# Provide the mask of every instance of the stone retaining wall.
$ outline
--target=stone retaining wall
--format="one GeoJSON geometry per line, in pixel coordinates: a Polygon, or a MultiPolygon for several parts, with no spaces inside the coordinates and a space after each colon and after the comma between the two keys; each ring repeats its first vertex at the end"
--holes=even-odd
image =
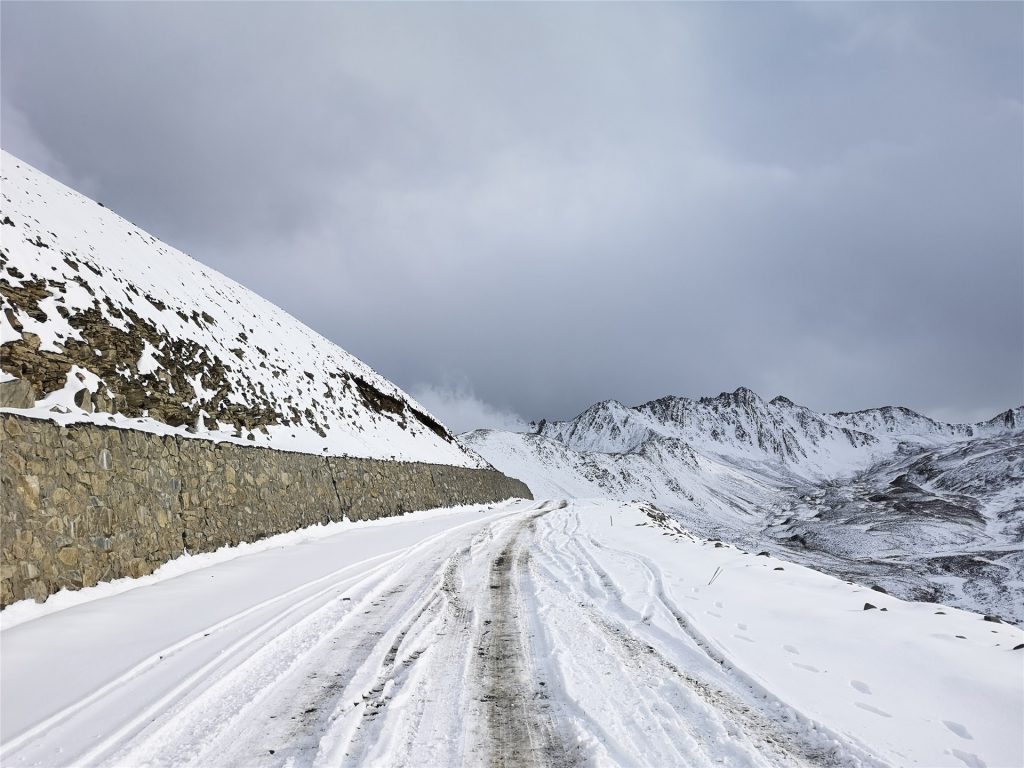
{"type": "Polygon", "coordinates": [[[63,427],[47,421],[0,413],[0,606],[28,597],[40,600],[65,586],[73,589],[120,577],[145,575],[185,551],[198,553],[330,521],[370,519],[441,506],[493,502],[513,497],[533,498],[526,485],[494,470],[352,458],[323,457],[90,425],[63,427]]]}

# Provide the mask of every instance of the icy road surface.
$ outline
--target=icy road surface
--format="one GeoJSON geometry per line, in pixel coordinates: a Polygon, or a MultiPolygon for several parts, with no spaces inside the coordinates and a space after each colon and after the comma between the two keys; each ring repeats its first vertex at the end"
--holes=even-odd
{"type": "Polygon", "coordinates": [[[604,501],[545,501],[434,511],[369,525],[342,525],[335,534],[286,538],[230,559],[215,557],[189,572],[76,594],[68,607],[17,622],[21,606],[0,613],[2,663],[0,757],[3,765],[221,766],[474,765],[525,766],[626,765],[659,766],[1024,766],[1024,650],[1021,630],[933,604],[908,603],[778,560],[692,537],[649,507],[604,501]]]}

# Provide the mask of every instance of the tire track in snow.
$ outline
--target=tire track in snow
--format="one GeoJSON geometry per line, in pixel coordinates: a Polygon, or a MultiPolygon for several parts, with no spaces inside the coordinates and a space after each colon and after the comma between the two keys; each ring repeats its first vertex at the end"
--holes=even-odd
{"type": "MultiPolygon", "coordinates": [[[[410,668],[426,653],[431,653],[430,641],[454,632],[463,635],[463,642],[468,641],[468,623],[465,612],[451,596],[451,583],[471,549],[467,546],[447,559],[439,570],[440,578],[430,591],[429,598],[407,616],[375,672],[371,686],[354,705],[358,711],[358,720],[353,723],[344,754],[344,765],[359,765],[364,763],[371,748],[381,740],[383,731],[390,727],[386,710],[396,691],[401,691],[409,682],[413,672],[410,668]]],[[[416,732],[424,714],[422,698],[410,718],[415,723],[410,730],[410,723],[406,722],[402,730],[416,732]]]]}
{"type": "Polygon", "coordinates": [[[91,694],[67,706],[4,744],[4,760],[12,759],[22,746],[29,745],[34,738],[53,729],[58,729],[90,707],[107,699],[114,699],[163,662],[169,662],[217,633],[230,632],[246,620],[267,612],[270,618],[257,618],[257,623],[232,640],[209,661],[187,675],[179,684],[161,696],[140,714],[77,758],[81,762],[95,762],[131,732],[151,720],[172,702],[210,676],[217,667],[223,667],[231,659],[241,654],[254,643],[266,642],[277,631],[284,632],[294,625],[294,615],[306,608],[311,614],[323,607],[316,604],[320,600],[329,601],[338,590],[377,576],[405,554],[407,550],[399,550],[346,566],[330,574],[292,589],[218,621],[155,653],[109,682],[91,694]],[[383,558],[388,558],[362,574],[341,576],[346,573],[383,558]],[[298,600],[279,612],[275,608],[289,598],[298,600]],[[325,586],[301,597],[304,592],[325,582],[325,586]]]}
{"type": "MultiPolygon", "coordinates": [[[[488,586],[490,594],[488,618],[483,621],[477,643],[476,679],[481,690],[487,727],[486,750],[489,765],[498,768],[534,767],[567,768],[578,764],[577,756],[567,749],[557,729],[554,706],[546,692],[542,690],[532,660],[530,645],[524,636],[527,632],[525,606],[521,592],[521,583],[529,565],[530,555],[522,540],[524,534],[533,531],[537,519],[551,510],[541,510],[518,523],[490,565],[488,586]]],[[[563,501],[558,510],[566,507],[563,501]]]]}
{"type": "Polygon", "coordinates": [[[394,611],[404,610],[406,603],[401,597],[419,597],[401,582],[406,573],[401,569],[364,581],[362,590],[348,589],[349,599],[338,596],[335,601],[266,643],[245,660],[236,660],[214,684],[167,707],[155,720],[109,759],[110,765],[273,765],[292,758],[308,764],[317,749],[317,736],[361,663],[381,644],[394,611]],[[354,630],[364,624],[365,631],[354,630]]]}
{"type": "MultiPolygon", "coordinates": [[[[399,629],[387,653],[366,661],[358,676],[367,692],[351,711],[342,714],[322,738],[314,766],[368,764],[406,765],[477,764],[495,754],[492,744],[467,743],[467,733],[484,718],[468,716],[483,697],[472,692],[477,688],[476,666],[470,659],[476,627],[487,626],[481,618],[490,596],[485,578],[496,551],[521,529],[519,517],[546,513],[545,504],[538,509],[518,509],[516,514],[492,520],[472,537],[471,543],[441,563],[419,564],[414,569],[422,575],[433,574],[429,604],[410,603],[406,627],[399,629]]],[[[355,683],[350,692],[359,692],[355,683]]]]}
{"type": "MultiPolygon", "coordinates": [[[[77,763],[146,764],[226,764],[281,763],[282,755],[296,750],[303,754],[315,754],[318,737],[332,713],[330,707],[313,702],[294,713],[270,711],[275,700],[300,702],[322,690],[345,696],[349,693],[323,671],[334,666],[333,677],[347,680],[358,672],[363,659],[375,652],[390,628],[403,617],[402,611],[422,596],[422,568],[438,569],[450,550],[449,542],[474,527],[489,527],[523,510],[514,508],[494,518],[461,524],[430,536],[413,545],[389,554],[389,559],[370,570],[332,583],[291,605],[278,605],[284,595],[267,601],[266,605],[277,604],[278,612],[208,662],[192,670],[168,693],[160,695],[140,712],[112,729],[84,755],[74,759],[77,763]],[[290,722],[294,719],[303,727],[288,734],[294,738],[293,749],[274,748],[289,742],[275,722],[290,722]],[[276,738],[265,753],[245,752],[250,736],[262,744],[276,738]],[[264,726],[253,734],[250,719],[260,718],[264,726]],[[332,652],[344,654],[332,662],[323,660],[332,652]],[[281,700],[274,697],[283,691],[289,692],[281,700]]],[[[324,577],[285,593],[295,595],[329,578],[324,577]]],[[[219,623],[225,627],[252,609],[219,623]]],[[[339,571],[350,571],[357,563],[339,571]]]]}
{"type": "MultiPolygon", "coordinates": [[[[441,620],[446,601],[445,578],[458,571],[468,548],[450,549],[469,534],[473,543],[524,512],[517,508],[498,516],[457,526],[411,547],[396,571],[384,579],[379,579],[351,617],[333,630],[322,651],[303,660],[302,665],[281,678],[280,685],[260,692],[260,697],[276,709],[257,709],[252,713],[265,723],[291,724],[291,728],[260,734],[263,743],[279,745],[272,758],[261,752],[259,761],[271,765],[360,765],[382,741],[393,742],[388,704],[403,688],[437,635],[430,629],[441,620]],[[318,675],[327,683],[307,682],[318,675]]],[[[238,759],[227,760],[228,764],[253,765],[253,752],[235,750],[238,759]]],[[[223,753],[207,748],[203,754],[223,764],[223,753]]],[[[237,741],[237,732],[228,731],[225,739],[237,741]]],[[[393,751],[385,762],[395,762],[393,751]]],[[[469,632],[461,644],[465,649],[469,632]]]]}
{"type": "MultiPolygon", "coordinates": [[[[541,553],[533,573],[546,604],[546,646],[556,649],[555,665],[562,684],[557,694],[573,703],[579,730],[589,743],[592,761],[624,765],[707,765],[720,763],[756,766],[807,764],[793,760],[772,760],[764,756],[767,745],[749,737],[745,730],[723,712],[720,701],[701,695],[683,675],[628,624],[615,621],[615,613],[606,615],[601,606],[592,602],[580,602],[583,591],[565,593],[563,567],[549,568],[545,552],[541,553]],[[609,688],[609,681],[614,679],[614,696],[609,688]]],[[[634,612],[632,625],[641,625],[641,616],[634,612]]],[[[615,609],[614,601],[606,606],[615,609]]]]}
{"type": "Polygon", "coordinates": [[[591,607],[585,609],[595,626],[604,627],[621,645],[646,652],[724,716],[742,727],[743,732],[762,742],[767,752],[775,754],[781,765],[834,766],[882,766],[886,765],[857,744],[832,732],[783,702],[737,667],[720,648],[698,630],[667,593],[660,568],[648,558],[637,553],[612,547],[587,536],[586,545],[634,562],[643,572],[648,585],[648,602],[640,614],[626,604],[611,575],[576,537],[570,543],[582,562],[607,592],[616,609],[612,612],[591,607]],[[733,691],[728,691],[696,675],[696,670],[683,671],[628,627],[610,623],[607,617],[617,615],[635,615],[636,625],[655,638],[660,634],[650,624],[652,605],[659,606],[671,617],[682,632],[682,638],[720,669],[733,691]]]}
{"type": "Polygon", "coordinates": [[[374,720],[374,731],[355,735],[354,742],[364,741],[368,748],[354,750],[349,746],[343,765],[378,764],[406,766],[483,764],[491,754],[485,740],[472,740],[473,730],[481,718],[466,714],[478,711],[481,698],[475,678],[474,641],[483,622],[489,600],[488,575],[495,547],[501,546],[509,530],[515,527],[515,520],[501,520],[479,531],[467,547],[447,562],[440,576],[440,592],[444,605],[432,626],[425,629],[426,649],[395,687],[394,706],[383,710],[384,717],[374,720]]]}
{"type": "Polygon", "coordinates": [[[399,714],[395,718],[389,709],[382,719],[375,721],[377,734],[367,737],[373,747],[359,752],[359,759],[352,759],[353,751],[349,750],[350,764],[355,765],[362,760],[367,764],[388,764],[391,768],[418,767],[425,765],[464,764],[464,723],[460,714],[464,711],[472,630],[473,609],[461,594],[468,586],[464,579],[465,567],[483,538],[479,534],[470,545],[447,561],[440,579],[441,608],[431,624],[423,628],[419,647],[401,662],[406,668],[397,683],[395,701],[399,714]],[[438,705],[438,681],[439,677],[452,699],[445,705],[438,705]],[[390,738],[380,738],[385,730],[390,738]]]}

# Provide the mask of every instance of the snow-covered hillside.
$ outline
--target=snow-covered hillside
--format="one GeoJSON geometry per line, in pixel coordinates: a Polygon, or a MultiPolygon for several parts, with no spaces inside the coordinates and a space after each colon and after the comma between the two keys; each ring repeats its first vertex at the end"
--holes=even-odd
{"type": "Polygon", "coordinates": [[[2,200],[0,207],[0,406],[64,423],[81,421],[322,454],[420,461],[466,466],[483,465],[420,405],[372,369],[269,302],[146,233],[99,204],[71,190],[7,153],[1,154],[2,200]]]}
{"type": "Polygon", "coordinates": [[[553,500],[438,511],[356,525],[342,523],[289,534],[251,548],[183,559],[126,590],[116,583],[69,594],[65,606],[26,606],[32,615],[0,614],[4,675],[0,680],[0,758],[5,766],[465,766],[733,766],[737,768],[1019,767],[1024,761],[1022,742],[1024,631],[962,611],[903,601],[790,563],[693,536],[650,505],[553,500]]]}
{"type": "Polygon", "coordinates": [[[536,423],[533,433],[476,431],[461,439],[498,468],[527,482],[537,498],[565,495],[581,498],[609,497],[625,501],[652,501],[697,532],[769,550],[862,583],[876,583],[906,598],[935,600],[1024,622],[1024,410],[1018,407],[977,425],[942,424],[904,408],[883,408],[853,413],[819,414],[780,396],[768,402],[744,388],[712,398],[693,399],[668,397],[631,408],[610,400],[591,407],[571,421],[536,423]]]}

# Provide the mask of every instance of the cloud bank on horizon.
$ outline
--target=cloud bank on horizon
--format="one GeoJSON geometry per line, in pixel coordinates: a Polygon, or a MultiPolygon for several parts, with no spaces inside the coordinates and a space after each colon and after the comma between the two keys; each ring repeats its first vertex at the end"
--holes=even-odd
{"type": "Polygon", "coordinates": [[[638,403],[667,394],[698,396],[747,386],[767,397],[780,393],[822,412],[900,403],[946,421],[976,421],[1021,402],[1024,383],[1024,8],[1021,4],[519,5],[41,4],[3,3],[0,129],[5,148],[265,296],[369,363],[462,429],[516,424],[518,418],[569,418],[599,399],[638,403]]]}
{"type": "Polygon", "coordinates": [[[528,423],[518,414],[512,411],[499,408],[486,402],[476,395],[467,380],[457,382],[447,381],[441,384],[422,384],[412,389],[411,393],[415,399],[456,433],[462,433],[480,429],[496,429],[515,432],[526,431],[529,427],[528,423]]]}

